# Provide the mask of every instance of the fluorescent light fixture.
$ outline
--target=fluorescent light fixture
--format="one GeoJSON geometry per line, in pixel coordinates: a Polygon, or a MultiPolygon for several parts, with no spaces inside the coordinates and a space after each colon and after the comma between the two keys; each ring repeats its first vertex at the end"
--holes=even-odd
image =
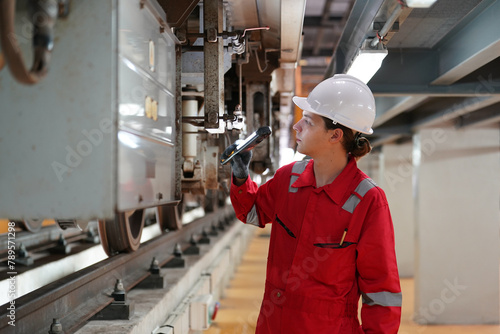
{"type": "Polygon", "coordinates": [[[406,0],[406,5],[411,8],[428,8],[432,6],[437,0],[406,0]]]}
{"type": "Polygon", "coordinates": [[[388,53],[387,49],[382,43],[378,43],[376,47],[372,48],[370,45],[371,39],[366,39],[363,43],[362,47],[358,51],[358,52],[347,71],[347,74],[351,75],[359,79],[365,83],[367,83],[379,69],[381,66],[382,62],[388,53]]]}

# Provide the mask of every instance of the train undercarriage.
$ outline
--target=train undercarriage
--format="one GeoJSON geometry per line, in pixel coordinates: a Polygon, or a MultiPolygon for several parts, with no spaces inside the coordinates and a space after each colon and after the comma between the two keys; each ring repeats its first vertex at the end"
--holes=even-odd
{"type": "Polygon", "coordinates": [[[262,180],[272,175],[278,165],[280,148],[289,146],[288,133],[292,123],[291,98],[294,90],[295,68],[300,54],[302,22],[306,1],[232,1],[213,0],[180,2],[148,0],[17,1],[3,2],[1,9],[0,99],[2,103],[0,129],[0,218],[18,223],[19,227],[36,233],[47,219],[54,221],[62,228],[85,228],[89,221],[98,220],[101,243],[108,255],[138,250],[145,219],[154,219],[163,232],[182,229],[182,213],[196,206],[211,212],[227,205],[231,173],[229,165],[221,166],[220,155],[229,144],[263,126],[271,126],[274,135],[255,148],[250,170],[262,180]]]}

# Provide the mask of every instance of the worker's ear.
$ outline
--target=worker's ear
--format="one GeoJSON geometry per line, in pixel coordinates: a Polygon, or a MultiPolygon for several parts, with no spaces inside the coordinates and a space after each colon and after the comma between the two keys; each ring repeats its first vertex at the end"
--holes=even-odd
{"type": "Polygon", "coordinates": [[[343,132],[341,129],[338,128],[330,130],[330,142],[334,143],[337,142],[341,142],[341,141],[343,137],[343,132]]]}

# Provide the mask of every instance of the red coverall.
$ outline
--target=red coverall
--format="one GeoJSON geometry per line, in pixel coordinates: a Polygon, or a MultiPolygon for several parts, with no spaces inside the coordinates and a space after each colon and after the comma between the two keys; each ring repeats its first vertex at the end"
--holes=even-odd
{"type": "Polygon", "coordinates": [[[265,290],[255,334],[332,333],[398,333],[401,313],[401,292],[394,248],[394,233],[388,205],[384,192],[379,188],[358,168],[354,159],[350,158],[348,164],[337,178],[330,184],[317,189],[313,169],[313,161],[300,163],[303,171],[293,172],[291,164],[280,168],[272,179],[260,187],[249,178],[242,186],[231,185],[231,200],[237,216],[241,221],[263,227],[268,223],[272,223],[265,290]],[[364,297],[361,313],[362,327],[357,319],[359,295],[364,297]],[[360,182],[365,179],[365,190],[361,189],[360,182]],[[345,240],[339,244],[346,228],[345,240]]]}

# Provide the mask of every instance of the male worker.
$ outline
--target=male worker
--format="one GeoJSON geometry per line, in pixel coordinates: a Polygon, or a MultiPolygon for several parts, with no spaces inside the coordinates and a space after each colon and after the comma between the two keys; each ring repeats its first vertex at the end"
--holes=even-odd
{"type": "MultiPolygon", "coordinates": [[[[279,169],[271,180],[259,187],[248,177],[251,152],[242,152],[231,160],[233,175],[231,190],[231,200],[238,218],[243,222],[261,227],[272,222],[265,291],[256,330],[256,334],[325,333],[398,333],[401,313],[401,292],[394,248],[394,232],[388,204],[384,192],[356,166],[356,160],[372,150],[368,140],[359,135],[373,133],[372,126],[375,116],[375,104],[373,95],[367,86],[356,78],[346,75],[336,75],[318,84],[307,98],[294,97],[293,102],[303,110],[303,117],[293,127],[297,134],[297,150],[313,159],[293,163],[279,169]],[[361,326],[358,318],[358,302],[362,295],[361,326]]],[[[235,148],[233,143],[222,155],[226,156],[235,148]]]]}

